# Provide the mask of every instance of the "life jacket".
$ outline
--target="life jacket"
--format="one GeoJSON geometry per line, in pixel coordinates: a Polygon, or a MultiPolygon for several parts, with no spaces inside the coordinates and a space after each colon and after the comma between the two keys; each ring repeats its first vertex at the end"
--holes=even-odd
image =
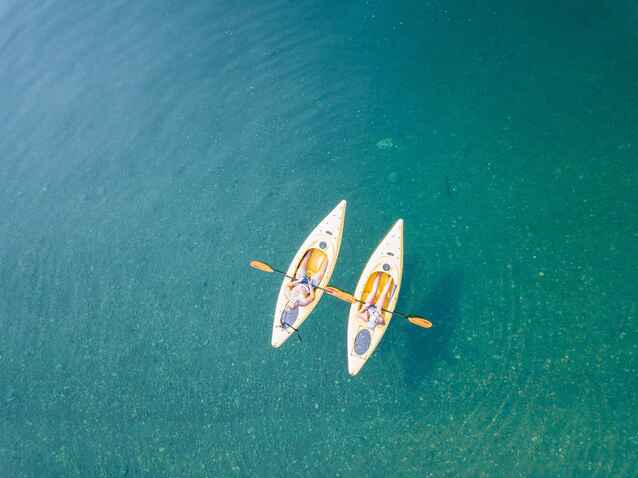
{"type": "Polygon", "coordinates": [[[298,280],[296,285],[303,285],[306,290],[307,294],[311,294],[315,286],[313,282],[312,283],[312,279],[305,275],[300,279],[298,280]]]}
{"type": "Polygon", "coordinates": [[[369,317],[367,324],[368,329],[372,330],[383,321],[381,314],[375,306],[371,306],[367,309],[369,317]]]}

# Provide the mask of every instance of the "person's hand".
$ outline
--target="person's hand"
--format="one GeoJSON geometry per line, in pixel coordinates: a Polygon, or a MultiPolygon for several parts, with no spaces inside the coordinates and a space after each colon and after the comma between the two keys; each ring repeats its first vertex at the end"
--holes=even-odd
{"type": "Polygon", "coordinates": [[[290,302],[295,304],[299,302],[299,290],[295,288],[291,288],[287,294],[286,295],[290,302]]]}

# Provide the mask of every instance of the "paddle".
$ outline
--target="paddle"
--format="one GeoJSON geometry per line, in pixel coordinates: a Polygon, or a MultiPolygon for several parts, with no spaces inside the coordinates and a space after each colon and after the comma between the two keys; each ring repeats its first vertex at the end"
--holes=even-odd
{"type": "MultiPolygon", "coordinates": [[[[351,303],[351,304],[355,302],[364,303],[364,302],[356,298],[351,294],[329,285],[325,288],[317,286],[316,288],[324,291],[336,298],[351,303]]],[[[423,328],[432,328],[432,323],[424,317],[416,315],[409,316],[406,314],[396,311],[392,312],[382,308],[382,311],[397,315],[407,319],[411,323],[423,328]]],[[[254,260],[250,262],[250,266],[255,269],[270,273],[275,272],[282,274],[290,279],[295,279],[289,276],[284,272],[274,268],[268,264],[261,261],[254,260]]]]}
{"type": "MultiPolygon", "coordinates": [[[[407,319],[412,324],[425,328],[432,328],[432,323],[424,317],[415,315],[410,316],[401,312],[388,310],[383,308],[382,311],[400,316],[407,319]]],[[[325,290],[329,294],[335,297],[350,303],[358,302],[362,304],[366,302],[357,299],[351,294],[332,286],[327,286],[325,290]]]]}
{"type": "Polygon", "coordinates": [[[285,276],[290,279],[294,279],[293,277],[289,276],[284,272],[276,269],[264,262],[256,260],[252,260],[251,262],[250,260],[250,267],[254,268],[254,269],[269,273],[276,272],[281,274],[285,276]]]}
{"type": "MultiPolygon", "coordinates": [[[[292,280],[295,280],[295,278],[288,275],[284,272],[274,268],[268,264],[261,261],[254,260],[250,262],[250,267],[261,271],[270,273],[275,272],[279,273],[292,280]]],[[[319,286],[312,286],[315,288],[327,292],[327,289],[319,286]]]]}

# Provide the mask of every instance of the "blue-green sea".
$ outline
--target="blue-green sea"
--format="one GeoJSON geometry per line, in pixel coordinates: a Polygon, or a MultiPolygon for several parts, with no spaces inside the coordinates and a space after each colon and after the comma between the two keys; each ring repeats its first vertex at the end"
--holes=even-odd
{"type": "Polygon", "coordinates": [[[94,2],[77,0],[0,0],[0,477],[638,477],[638,5],[634,0],[601,1],[298,1],[154,0],[94,2]],[[309,232],[342,199],[349,201],[341,252],[331,283],[351,292],[371,252],[397,218],[405,220],[404,275],[397,311],[426,316],[435,326],[426,331],[397,316],[359,376],[348,376],[346,341],[348,305],[326,295],[295,337],[276,350],[269,343],[280,276],[249,269],[252,258],[284,270],[309,232]]]}

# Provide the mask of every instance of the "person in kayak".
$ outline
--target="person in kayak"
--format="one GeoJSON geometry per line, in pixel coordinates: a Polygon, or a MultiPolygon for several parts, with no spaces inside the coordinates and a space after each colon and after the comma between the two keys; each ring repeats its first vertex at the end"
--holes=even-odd
{"type": "Polygon", "coordinates": [[[290,290],[288,295],[289,300],[286,306],[287,311],[290,312],[298,307],[302,307],[311,303],[315,298],[315,289],[321,281],[325,273],[327,266],[327,260],[323,259],[319,270],[311,276],[308,276],[307,265],[310,257],[313,251],[309,250],[305,254],[296,272],[294,280],[287,284],[288,289],[290,290]]]}
{"type": "Polygon", "coordinates": [[[385,325],[386,323],[382,314],[382,310],[388,293],[392,284],[393,280],[387,280],[387,281],[381,293],[375,302],[374,299],[378,290],[380,280],[382,273],[378,272],[374,280],[373,287],[364,304],[357,313],[358,318],[367,323],[367,327],[372,333],[377,325],[385,325]]]}

